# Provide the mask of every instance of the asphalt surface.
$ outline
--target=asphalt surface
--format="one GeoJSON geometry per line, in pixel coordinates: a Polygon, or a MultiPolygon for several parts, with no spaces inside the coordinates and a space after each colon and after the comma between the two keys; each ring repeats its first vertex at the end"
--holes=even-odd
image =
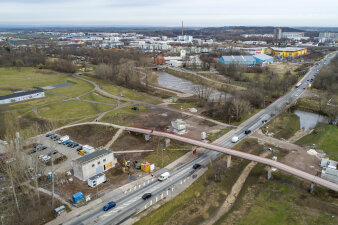
{"type": "MultiPolygon", "coordinates": [[[[63,224],[119,224],[139,212],[150,204],[149,201],[153,201],[155,197],[164,193],[169,189],[182,180],[193,174],[196,171],[191,167],[197,163],[202,165],[206,165],[216,158],[224,153],[240,157],[273,166],[287,172],[303,178],[330,188],[337,191],[338,187],[337,185],[330,186],[332,183],[312,175],[283,164],[275,161],[246,153],[228,149],[237,144],[230,141],[233,136],[238,136],[239,141],[246,137],[243,131],[250,130],[253,132],[263,125],[262,120],[270,120],[289,104],[301,96],[309,84],[308,80],[315,77],[319,70],[324,66],[324,61],[327,65],[334,54],[320,61],[319,65],[315,66],[303,77],[301,86],[297,88],[293,88],[290,92],[279,99],[260,112],[251,119],[239,126],[232,137],[223,136],[212,144],[205,143],[176,135],[162,132],[155,131],[151,134],[169,137],[209,149],[216,151],[208,151],[190,162],[170,172],[171,176],[164,182],[155,181],[123,196],[119,198],[109,200],[117,202],[117,206],[106,212],[101,210],[106,202],[100,205],[84,214],[69,221],[63,224]],[[152,193],[152,197],[145,201],[141,198],[144,193],[152,193]]],[[[134,128],[129,128],[132,130],[144,133],[149,133],[150,129],[134,128]]]]}

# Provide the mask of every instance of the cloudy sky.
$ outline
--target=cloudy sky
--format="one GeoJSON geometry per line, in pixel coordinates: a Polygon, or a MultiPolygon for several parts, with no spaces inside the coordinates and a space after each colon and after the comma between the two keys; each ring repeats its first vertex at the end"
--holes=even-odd
{"type": "Polygon", "coordinates": [[[179,26],[183,19],[186,26],[205,26],[252,25],[265,26],[269,25],[276,26],[338,26],[338,0],[169,0],[165,1],[153,0],[0,0],[0,25],[4,26],[17,25],[34,25],[53,26],[57,25],[78,26],[91,26],[95,25],[106,26],[146,25],[151,26],[179,26]]]}

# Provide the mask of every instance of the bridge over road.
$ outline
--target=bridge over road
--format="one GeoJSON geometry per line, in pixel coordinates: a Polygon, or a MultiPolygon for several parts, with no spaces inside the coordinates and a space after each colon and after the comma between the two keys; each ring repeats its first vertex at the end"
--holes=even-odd
{"type": "Polygon", "coordinates": [[[172,139],[179,141],[208,149],[238,157],[264,164],[273,167],[311,182],[327,188],[332,190],[338,192],[338,184],[331,182],[314,175],[308,173],[289,165],[284,164],[273,160],[255,155],[248,153],[239,151],[224,147],[225,146],[220,146],[214,143],[209,143],[183,136],[172,133],[154,130],[149,129],[145,128],[129,127],[125,127],[125,130],[152,135],[159,136],[172,139]]]}

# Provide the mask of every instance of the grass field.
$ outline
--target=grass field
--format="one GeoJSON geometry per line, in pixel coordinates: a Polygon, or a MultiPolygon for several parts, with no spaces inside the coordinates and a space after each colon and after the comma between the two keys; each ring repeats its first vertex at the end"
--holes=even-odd
{"type": "Polygon", "coordinates": [[[36,106],[40,106],[42,105],[51,103],[61,101],[65,99],[64,97],[56,96],[51,96],[49,97],[43,98],[21,103],[19,103],[11,105],[8,106],[9,109],[16,109],[18,110],[26,108],[32,108],[36,106]]]}
{"type": "Polygon", "coordinates": [[[236,224],[247,225],[256,224],[269,225],[304,224],[337,224],[337,208],[334,197],[329,194],[326,190],[319,190],[316,194],[316,188],[313,194],[308,193],[309,184],[290,176],[278,172],[274,173],[272,181],[265,178],[266,172],[263,165],[257,165],[252,171],[247,180],[238,198],[230,212],[222,217],[215,225],[236,224]],[[320,199],[319,195],[325,196],[325,199],[320,199]]]}
{"type": "Polygon", "coordinates": [[[215,141],[216,140],[222,136],[230,131],[231,129],[226,128],[224,129],[223,129],[215,133],[208,134],[207,139],[211,141],[215,141]]]}
{"type": "Polygon", "coordinates": [[[132,107],[130,106],[118,109],[114,111],[108,113],[99,121],[102,122],[114,123],[122,125],[121,123],[122,119],[127,117],[146,110],[148,109],[145,106],[141,105],[134,105],[139,108],[139,111],[136,111],[131,109],[132,107]]]}
{"type": "Polygon", "coordinates": [[[60,88],[58,88],[46,91],[47,93],[51,93],[69,97],[76,97],[89,91],[93,89],[95,87],[89,83],[85,81],[80,80],[75,78],[69,77],[67,77],[66,81],[65,81],[74,83],[74,85],[60,88]]]}
{"type": "Polygon", "coordinates": [[[116,104],[118,100],[110,98],[102,96],[102,95],[96,92],[92,92],[88,94],[81,97],[81,99],[94,101],[107,103],[116,104]]]}
{"type": "Polygon", "coordinates": [[[337,126],[330,125],[324,124],[318,124],[312,133],[302,138],[296,142],[296,144],[304,146],[311,146],[314,144],[316,145],[318,149],[320,149],[324,151],[328,154],[328,157],[334,160],[338,160],[338,130],[337,126]]]}
{"type": "MultiPolygon", "coordinates": [[[[161,100],[155,98],[141,92],[139,92],[122,87],[120,87],[121,92],[123,93],[124,97],[133,100],[135,100],[147,102],[153,104],[158,104],[162,102],[161,100]]],[[[105,83],[101,80],[99,80],[89,76],[82,76],[86,79],[93,81],[97,84],[99,85],[99,87],[107,92],[120,97],[120,94],[116,85],[112,84],[109,84],[109,82],[105,82],[105,83]]]]}
{"type": "Polygon", "coordinates": [[[64,102],[52,104],[38,109],[38,113],[42,116],[47,118],[68,119],[80,118],[82,117],[91,115],[106,111],[107,111],[114,108],[114,107],[106,105],[98,104],[93,104],[85,102],[77,101],[64,101],[64,102]]]}
{"type": "MultiPolygon", "coordinates": [[[[66,82],[67,78],[58,73],[48,70],[40,70],[35,68],[29,67],[18,67],[20,68],[12,67],[0,67],[0,81],[1,79],[0,86],[1,90],[4,91],[4,88],[10,88],[18,90],[25,90],[30,89],[34,87],[39,87],[66,82]]],[[[7,90],[7,94],[9,94],[8,92],[7,90]]]]}
{"type": "Polygon", "coordinates": [[[168,104],[169,107],[172,108],[180,110],[183,109],[194,108],[198,108],[197,104],[193,103],[177,103],[173,104],[168,104]]]}
{"type": "Polygon", "coordinates": [[[162,152],[162,148],[159,149],[149,153],[143,160],[146,161],[151,162],[158,166],[162,168],[179,158],[188,152],[189,151],[171,150],[169,149],[192,149],[192,146],[187,144],[177,142],[173,140],[171,140],[171,144],[169,148],[168,148],[162,152]]]}
{"type": "MultiPolygon", "coordinates": [[[[253,109],[255,110],[251,113],[248,113],[244,115],[240,121],[237,121],[231,122],[231,125],[237,126],[239,125],[248,119],[253,116],[260,111],[262,110],[260,109],[253,109]]],[[[226,123],[229,121],[222,121],[226,123]]]]}
{"type": "Polygon", "coordinates": [[[266,132],[273,133],[273,137],[280,139],[280,138],[287,139],[288,139],[294,135],[300,128],[300,124],[299,117],[296,115],[292,113],[286,113],[284,112],[265,125],[265,126],[261,128],[264,134],[266,132]]]}

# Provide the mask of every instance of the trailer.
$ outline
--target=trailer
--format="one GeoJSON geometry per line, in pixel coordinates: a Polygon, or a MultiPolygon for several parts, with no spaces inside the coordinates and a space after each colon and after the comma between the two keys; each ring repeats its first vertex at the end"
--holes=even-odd
{"type": "Polygon", "coordinates": [[[61,137],[58,142],[60,144],[70,139],[71,138],[67,135],[62,137],[61,137]]]}
{"type": "Polygon", "coordinates": [[[100,184],[106,182],[106,177],[104,173],[100,173],[94,176],[89,178],[88,181],[88,186],[93,187],[95,187],[100,184]]]}

